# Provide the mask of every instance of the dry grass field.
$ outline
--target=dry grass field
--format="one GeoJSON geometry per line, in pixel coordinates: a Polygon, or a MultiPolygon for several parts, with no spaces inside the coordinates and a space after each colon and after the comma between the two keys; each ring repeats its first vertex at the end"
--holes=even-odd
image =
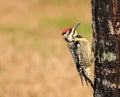
{"type": "Polygon", "coordinates": [[[91,40],[92,33],[91,28],[91,5],[90,0],[2,0],[0,3],[0,97],[92,97],[92,89],[85,84],[84,87],[81,84],[79,76],[77,72],[72,58],[66,44],[61,36],[61,32],[64,28],[68,26],[72,26],[81,21],[81,25],[78,30],[80,33],[88,39],[91,40]]]}

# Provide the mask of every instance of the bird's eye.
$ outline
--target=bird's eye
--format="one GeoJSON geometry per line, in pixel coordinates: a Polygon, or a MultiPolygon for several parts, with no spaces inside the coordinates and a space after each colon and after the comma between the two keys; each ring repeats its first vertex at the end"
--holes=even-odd
{"type": "Polygon", "coordinates": [[[65,37],[65,41],[68,41],[67,37],[66,39],[65,37]]]}

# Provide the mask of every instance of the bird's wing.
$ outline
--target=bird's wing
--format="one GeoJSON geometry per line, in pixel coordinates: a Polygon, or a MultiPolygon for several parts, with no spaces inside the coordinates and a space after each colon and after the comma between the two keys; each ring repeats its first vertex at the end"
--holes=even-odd
{"type": "Polygon", "coordinates": [[[82,76],[83,76],[81,68],[80,62],[79,58],[80,60],[80,55],[78,55],[79,47],[78,48],[79,44],[79,41],[77,41],[73,43],[70,49],[70,50],[72,54],[72,56],[76,65],[77,70],[80,76],[82,84],[83,84],[83,80],[82,76]]]}

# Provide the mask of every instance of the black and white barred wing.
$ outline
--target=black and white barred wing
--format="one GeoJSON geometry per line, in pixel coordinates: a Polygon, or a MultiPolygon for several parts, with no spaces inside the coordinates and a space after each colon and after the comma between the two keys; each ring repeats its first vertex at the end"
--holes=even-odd
{"type": "Polygon", "coordinates": [[[83,42],[75,41],[77,42],[73,43],[70,49],[74,60],[77,68],[77,70],[80,76],[82,84],[83,84],[83,76],[84,78],[86,82],[86,83],[90,83],[93,88],[93,84],[90,77],[91,75],[89,74],[91,74],[90,70],[89,66],[90,67],[91,63],[90,59],[91,61],[90,55],[91,57],[90,53],[91,54],[90,48],[91,48],[89,44],[89,46],[85,44],[87,43],[83,42]]]}

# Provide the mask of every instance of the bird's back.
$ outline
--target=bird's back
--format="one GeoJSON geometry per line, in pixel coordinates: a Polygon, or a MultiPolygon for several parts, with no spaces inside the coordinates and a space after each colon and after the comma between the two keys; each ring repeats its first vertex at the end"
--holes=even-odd
{"type": "Polygon", "coordinates": [[[91,47],[89,41],[85,39],[81,38],[80,39],[68,45],[70,49],[71,50],[73,50],[71,52],[75,61],[75,63],[78,63],[82,66],[86,65],[86,67],[90,65],[91,63],[91,47]],[[80,60],[77,60],[78,59],[80,60]]]}

